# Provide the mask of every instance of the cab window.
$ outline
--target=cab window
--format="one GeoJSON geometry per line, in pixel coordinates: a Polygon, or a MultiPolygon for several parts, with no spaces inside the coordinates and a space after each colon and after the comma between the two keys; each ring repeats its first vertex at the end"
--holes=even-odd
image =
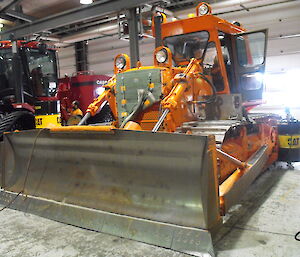
{"type": "Polygon", "coordinates": [[[163,40],[164,45],[168,47],[171,51],[172,52],[173,60],[177,65],[184,62],[189,62],[191,58],[201,59],[208,42],[209,37],[209,33],[206,31],[199,31],[201,32],[196,32],[168,37],[163,40]]]}
{"type": "Polygon", "coordinates": [[[236,39],[237,52],[239,65],[243,66],[244,67],[254,67],[258,65],[260,65],[264,63],[265,48],[265,33],[261,32],[257,32],[259,33],[254,33],[246,35],[239,35],[236,39]]]}
{"type": "Polygon", "coordinates": [[[26,54],[28,62],[29,70],[31,75],[33,86],[34,91],[36,96],[54,96],[56,92],[57,85],[56,81],[57,79],[56,60],[55,51],[51,50],[46,50],[41,52],[39,49],[31,48],[26,48],[26,54]]]}
{"type": "Polygon", "coordinates": [[[231,46],[231,42],[229,38],[230,36],[227,34],[221,31],[218,32],[218,37],[220,41],[222,54],[223,56],[225,66],[226,70],[226,73],[231,93],[235,93],[237,92],[237,88],[238,87],[234,86],[234,75],[233,66],[232,57],[230,54],[230,50],[229,50],[231,46]]]}
{"type": "Polygon", "coordinates": [[[223,91],[224,89],[224,82],[223,77],[221,72],[220,63],[217,53],[217,50],[214,42],[209,42],[203,60],[204,74],[207,75],[211,76],[212,81],[214,86],[215,86],[217,92],[223,91]]]}

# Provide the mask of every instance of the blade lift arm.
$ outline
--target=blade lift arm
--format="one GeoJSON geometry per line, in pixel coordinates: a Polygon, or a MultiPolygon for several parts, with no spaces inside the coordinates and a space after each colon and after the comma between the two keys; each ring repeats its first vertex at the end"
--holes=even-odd
{"type": "Polygon", "coordinates": [[[94,100],[88,107],[85,115],[82,119],[78,125],[79,126],[86,124],[86,121],[92,116],[93,116],[99,112],[102,105],[107,100],[109,104],[114,117],[117,117],[117,113],[115,107],[114,109],[115,99],[115,90],[116,78],[114,75],[108,82],[105,86],[104,84],[105,91],[94,100]]]}
{"type": "Polygon", "coordinates": [[[176,109],[178,105],[181,101],[184,95],[184,93],[189,86],[189,82],[188,81],[197,74],[201,70],[199,61],[197,59],[193,58],[192,58],[183,73],[177,74],[174,78],[174,84],[175,84],[173,88],[167,96],[161,101],[161,105],[163,110],[162,114],[158,121],[155,125],[152,131],[153,132],[157,132],[160,127],[169,113],[176,109]]]}

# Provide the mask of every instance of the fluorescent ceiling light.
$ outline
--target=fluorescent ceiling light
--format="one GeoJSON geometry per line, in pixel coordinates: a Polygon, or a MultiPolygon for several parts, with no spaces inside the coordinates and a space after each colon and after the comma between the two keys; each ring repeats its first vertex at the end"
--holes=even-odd
{"type": "Polygon", "coordinates": [[[92,4],[93,2],[93,0],[80,0],[81,5],[82,4],[87,4],[85,5],[89,4],[92,4]]]}

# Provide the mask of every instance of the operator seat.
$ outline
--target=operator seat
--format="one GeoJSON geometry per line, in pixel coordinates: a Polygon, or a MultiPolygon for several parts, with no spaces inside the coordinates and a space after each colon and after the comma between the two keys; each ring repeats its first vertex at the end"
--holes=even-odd
{"type": "Polygon", "coordinates": [[[217,92],[225,90],[224,89],[224,83],[223,79],[219,62],[218,56],[216,55],[214,59],[214,61],[213,65],[211,69],[212,80],[217,92]]]}
{"type": "Polygon", "coordinates": [[[31,73],[32,79],[33,89],[35,96],[42,96],[44,95],[42,81],[43,75],[42,71],[40,67],[35,67],[37,68],[32,69],[31,73]]]}

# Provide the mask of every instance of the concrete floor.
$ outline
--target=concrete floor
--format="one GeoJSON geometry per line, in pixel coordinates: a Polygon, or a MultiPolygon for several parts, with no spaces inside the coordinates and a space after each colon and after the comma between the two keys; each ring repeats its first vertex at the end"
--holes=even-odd
{"type": "Polygon", "coordinates": [[[247,195],[239,205],[230,213],[227,221],[218,236],[215,247],[219,257],[249,257],[247,256],[280,257],[286,256],[293,257],[300,257],[300,242],[294,239],[295,234],[300,230],[300,165],[295,166],[295,170],[290,170],[284,169],[285,165],[281,168],[277,167],[266,172],[259,177],[248,191],[247,195]]]}
{"type": "MultiPolygon", "coordinates": [[[[255,182],[239,206],[238,204],[225,218],[226,222],[220,231],[216,240],[215,247],[218,257],[247,257],[254,256],[273,257],[277,256],[300,257],[300,243],[294,239],[294,235],[300,230],[300,165],[293,170],[282,169],[277,167],[262,174],[255,182]]],[[[75,257],[79,256],[92,257],[155,257],[159,256],[168,257],[184,257],[188,255],[149,245],[96,232],[90,231],[56,222],[32,215],[6,209],[0,213],[0,257],[31,257],[35,256],[50,257],[75,257]]]]}

